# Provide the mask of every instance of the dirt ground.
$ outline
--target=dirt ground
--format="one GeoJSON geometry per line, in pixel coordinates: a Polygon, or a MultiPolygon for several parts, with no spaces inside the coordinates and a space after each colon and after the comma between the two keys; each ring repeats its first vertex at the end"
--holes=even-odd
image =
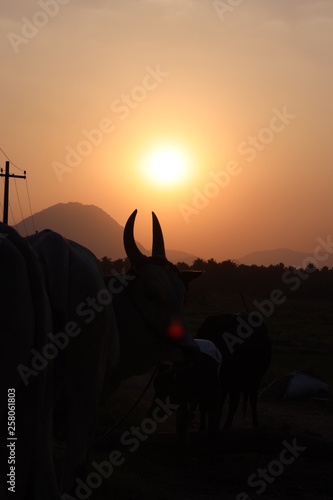
{"type": "MultiPolygon", "coordinates": [[[[237,414],[231,431],[220,431],[214,456],[207,458],[205,451],[206,435],[197,432],[195,420],[190,433],[188,457],[186,461],[178,459],[176,442],[174,414],[144,437],[134,452],[119,442],[123,435],[130,432],[133,425],[141,429],[154,393],[149,389],[136,409],[106,440],[95,447],[92,457],[96,464],[105,461],[113,450],[119,450],[125,461],[122,465],[114,468],[112,474],[102,485],[91,492],[90,499],[145,500],[216,500],[220,499],[249,500],[289,500],[293,499],[312,500],[333,500],[333,401],[309,400],[294,402],[269,402],[259,401],[258,410],[261,426],[255,430],[251,428],[250,409],[243,420],[241,408],[237,414]]],[[[123,384],[100,416],[99,433],[103,432],[112,407],[116,422],[136,400],[150,376],[136,377],[123,384]]]]}

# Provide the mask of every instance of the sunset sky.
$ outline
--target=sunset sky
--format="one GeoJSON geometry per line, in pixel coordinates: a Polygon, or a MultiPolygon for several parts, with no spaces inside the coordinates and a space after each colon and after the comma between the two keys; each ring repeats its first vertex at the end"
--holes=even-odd
{"type": "MultiPolygon", "coordinates": [[[[162,225],[167,247],[218,260],[238,258],[252,251],[284,247],[312,253],[319,237],[326,238],[332,234],[333,196],[332,130],[333,108],[333,0],[230,0],[222,1],[198,0],[44,0],[34,1],[12,0],[1,5],[1,93],[0,146],[13,163],[26,170],[33,214],[59,202],[75,201],[99,206],[123,226],[133,209],[139,209],[135,236],[146,248],[151,246],[151,210],[155,211],[162,225]]],[[[22,217],[13,180],[10,184],[10,224],[18,223],[22,217]]],[[[16,180],[24,218],[30,215],[25,180],[16,180]]],[[[0,202],[3,207],[3,179],[0,179],[0,202]]],[[[4,168],[6,157],[1,152],[0,166],[4,168]]],[[[11,165],[11,173],[22,173],[11,165]]]]}

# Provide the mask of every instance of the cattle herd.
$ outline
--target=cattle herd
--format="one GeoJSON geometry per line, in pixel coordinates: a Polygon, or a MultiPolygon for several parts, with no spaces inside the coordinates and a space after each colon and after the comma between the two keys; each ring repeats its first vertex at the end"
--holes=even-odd
{"type": "Polygon", "coordinates": [[[103,277],[97,259],[89,250],[48,230],[23,239],[9,226],[0,223],[0,278],[1,359],[4,372],[0,382],[1,406],[0,497],[6,499],[15,492],[15,498],[26,500],[59,500],[64,493],[69,495],[74,492],[75,480],[86,475],[96,426],[97,411],[101,402],[106,400],[124,379],[147,372],[155,366],[161,366],[153,384],[159,398],[169,397],[178,402],[177,430],[181,444],[186,446],[186,433],[189,414],[199,405],[201,418],[200,429],[207,428],[207,442],[218,433],[223,404],[229,394],[229,411],[224,427],[230,427],[242,393],[245,402],[249,399],[252,411],[253,425],[258,425],[257,402],[259,384],[270,363],[270,344],[266,324],[254,324],[251,314],[226,314],[207,318],[199,329],[195,340],[187,327],[183,309],[184,299],[189,280],[200,277],[200,273],[180,272],[166,257],[162,231],[157,218],[153,212],[153,244],[151,257],[143,255],[134,241],[135,210],[124,227],[124,247],[131,264],[129,271],[118,276],[103,277]],[[62,474],[56,477],[53,461],[53,435],[65,437],[67,445],[62,474]]]}

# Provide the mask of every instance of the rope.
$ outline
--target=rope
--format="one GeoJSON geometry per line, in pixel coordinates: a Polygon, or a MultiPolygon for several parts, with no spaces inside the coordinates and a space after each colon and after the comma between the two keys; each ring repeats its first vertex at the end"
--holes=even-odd
{"type": "MultiPolygon", "coordinates": [[[[115,424],[110,428],[105,431],[102,435],[94,439],[93,443],[94,445],[99,443],[111,435],[118,426],[125,421],[134,410],[141,400],[148,389],[152,382],[155,377],[159,367],[156,367],[153,373],[138,398],[123,417],[115,424]]],[[[53,447],[60,449],[65,449],[66,446],[53,443],[53,447]]]]}
{"type": "Polygon", "coordinates": [[[114,425],[109,429],[108,429],[100,436],[94,440],[94,444],[100,443],[101,441],[105,439],[122,423],[123,423],[134,410],[141,400],[151,384],[156,375],[159,368],[160,367],[156,367],[153,373],[136,401],[124,416],[114,425]]]}

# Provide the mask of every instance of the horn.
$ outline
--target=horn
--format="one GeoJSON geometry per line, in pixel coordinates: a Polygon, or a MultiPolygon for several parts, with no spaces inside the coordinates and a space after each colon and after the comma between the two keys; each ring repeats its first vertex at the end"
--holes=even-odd
{"type": "Polygon", "coordinates": [[[134,264],[146,258],[139,249],[136,244],[134,238],[134,223],[137,212],[137,208],[131,215],[128,219],[125,226],[123,236],[124,247],[127,255],[131,263],[134,264]]]}
{"type": "Polygon", "coordinates": [[[152,212],[153,224],[153,235],[152,256],[155,257],[162,258],[166,259],[164,243],[164,241],[161,227],[157,218],[154,212],[152,212]]]}

